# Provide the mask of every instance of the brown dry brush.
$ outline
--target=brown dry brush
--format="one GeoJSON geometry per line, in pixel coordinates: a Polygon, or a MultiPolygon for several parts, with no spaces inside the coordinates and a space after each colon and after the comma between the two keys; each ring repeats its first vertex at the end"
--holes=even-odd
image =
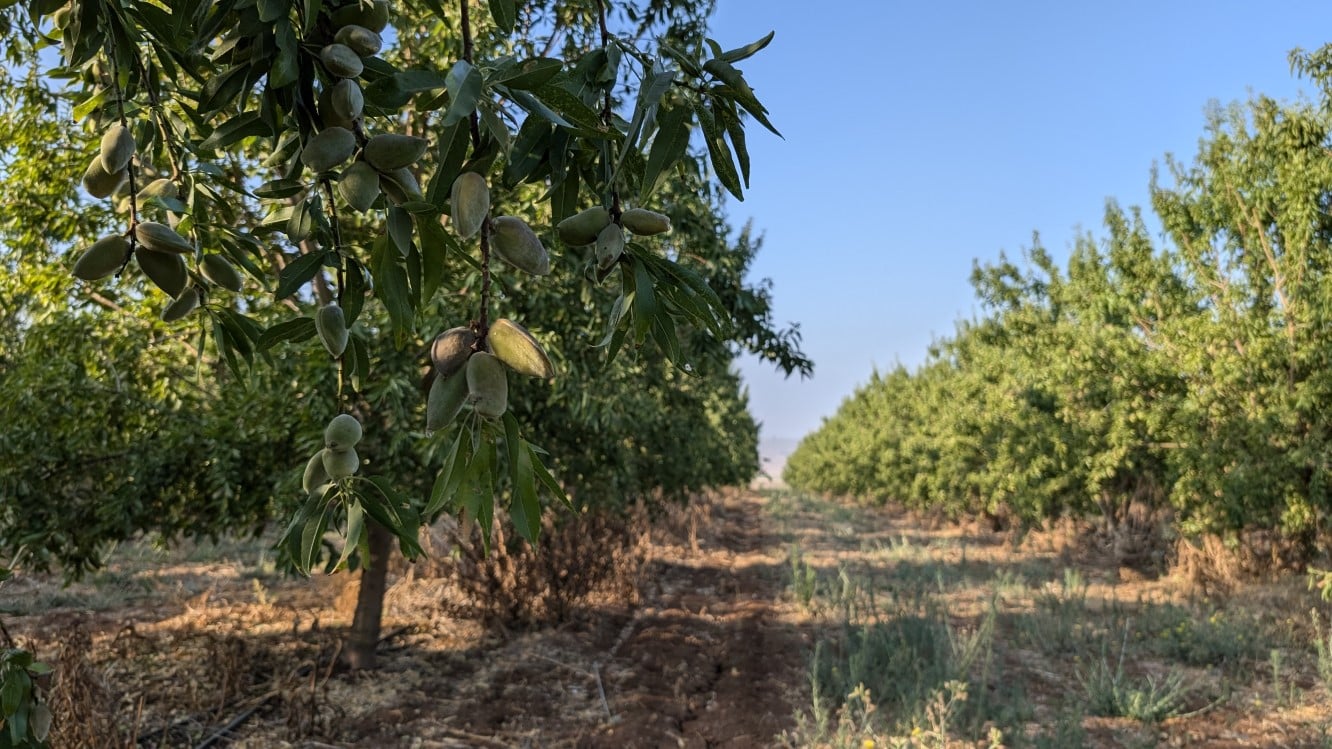
{"type": "Polygon", "coordinates": [[[584,607],[594,602],[631,605],[637,602],[647,556],[647,513],[639,510],[626,514],[604,511],[547,514],[535,548],[519,538],[506,536],[499,522],[489,554],[485,553],[475,528],[466,542],[458,543],[456,557],[447,568],[446,576],[462,596],[462,604],[446,604],[458,615],[481,620],[490,625],[532,627],[568,622],[584,607]]]}
{"type": "Polygon", "coordinates": [[[53,664],[49,702],[53,717],[49,743],[53,749],[122,749],[133,743],[133,738],[119,720],[119,700],[113,695],[104,673],[89,658],[92,648],[92,637],[83,625],[76,623],[61,628],[52,634],[58,644],[53,664]]]}

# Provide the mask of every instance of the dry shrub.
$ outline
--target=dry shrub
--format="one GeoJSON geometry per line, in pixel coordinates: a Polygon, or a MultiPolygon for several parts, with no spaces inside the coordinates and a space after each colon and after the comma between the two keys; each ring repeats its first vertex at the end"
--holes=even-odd
{"type": "Polygon", "coordinates": [[[502,522],[496,522],[496,533],[489,555],[485,555],[475,529],[469,542],[457,544],[457,555],[447,574],[464,601],[453,607],[458,614],[479,619],[488,624],[530,627],[568,622],[582,607],[590,602],[631,604],[637,602],[647,551],[647,515],[639,509],[626,515],[608,511],[591,511],[578,514],[550,513],[543,521],[543,530],[535,548],[518,538],[504,535],[502,522]]]}
{"type": "Polygon", "coordinates": [[[1275,573],[1293,570],[1302,571],[1308,563],[1309,550],[1315,546],[1307,538],[1286,536],[1275,530],[1252,528],[1240,532],[1238,536],[1229,541],[1216,534],[1207,534],[1192,538],[1181,538],[1175,546],[1172,570],[1179,577],[1197,588],[1205,595],[1225,595],[1241,583],[1271,578],[1275,573]]]}
{"type": "Polygon", "coordinates": [[[1206,596],[1225,596],[1239,583],[1248,577],[1240,550],[1228,547],[1220,537],[1215,535],[1206,535],[1194,539],[1182,538],[1178,540],[1174,554],[1173,573],[1206,596]]]}
{"type": "Polygon", "coordinates": [[[53,664],[52,685],[47,697],[53,717],[50,741],[51,749],[121,749],[132,742],[117,720],[120,706],[108,687],[104,674],[88,659],[93,646],[91,636],[81,624],[75,623],[58,630],[53,639],[60,643],[53,664]]]}
{"type": "Polygon", "coordinates": [[[691,497],[688,501],[674,502],[654,501],[651,506],[655,509],[655,515],[652,519],[651,528],[657,542],[672,544],[687,549],[689,553],[697,554],[700,550],[698,531],[701,527],[705,528],[713,524],[716,508],[721,502],[721,497],[713,493],[691,497]]]}
{"type": "Polygon", "coordinates": [[[1172,519],[1169,512],[1136,502],[1118,514],[1114,522],[1064,516],[1046,522],[1040,530],[1029,531],[1018,527],[1007,531],[1012,548],[1056,554],[1063,564],[1088,568],[1126,571],[1148,578],[1157,578],[1169,568],[1174,535],[1172,519]]]}

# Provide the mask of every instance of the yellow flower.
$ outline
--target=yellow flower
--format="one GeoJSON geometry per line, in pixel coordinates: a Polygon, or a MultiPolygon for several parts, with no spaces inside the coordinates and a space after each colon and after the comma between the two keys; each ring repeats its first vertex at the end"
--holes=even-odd
{"type": "Polygon", "coordinates": [[[875,741],[871,739],[864,739],[862,742],[862,749],[875,749],[876,745],[875,741]]]}

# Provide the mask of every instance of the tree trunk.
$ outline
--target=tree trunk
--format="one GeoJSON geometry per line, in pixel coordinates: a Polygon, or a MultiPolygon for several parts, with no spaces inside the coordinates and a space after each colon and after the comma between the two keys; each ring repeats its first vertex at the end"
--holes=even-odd
{"type": "Polygon", "coordinates": [[[366,528],[368,536],[369,560],[363,560],[356,606],[350,635],[345,652],[345,661],[351,669],[372,669],[377,666],[376,651],[380,636],[383,602],[386,589],[387,566],[392,547],[392,534],[376,522],[367,519],[366,528]]]}

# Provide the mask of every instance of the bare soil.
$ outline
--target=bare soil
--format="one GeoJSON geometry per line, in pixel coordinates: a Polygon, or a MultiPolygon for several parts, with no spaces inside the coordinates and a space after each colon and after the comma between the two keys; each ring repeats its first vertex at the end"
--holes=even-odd
{"type": "MultiPolygon", "coordinates": [[[[1085,579],[1087,607],[1072,632],[1098,626],[1115,610],[1156,640],[1131,644],[1127,672],[1160,680],[1172,669],[1185,674],[1192,691],[1178,715],[1155,724],[1089,715],[1080,720],[1083,747],[1332,747],[1332,701],[1317,668],[1309,627],[1311,607],[1327,620],[1332,609],[1295,577],[1237,586],[1224,598],[1211,598],[1174,577],[1146,578],[1070,547],[1068,536],[1035,534],[1019,539],[976,526],[932,525],[902,512],[843,507],[787,496],[738,491],[707,498],[653,527],[638,596],[599,595],[564,625],[506,630],[464,616],[439,560],[396,569],[386,599],[380,669],[350,673],[337,665],[356,590],[347,575],[295,580],[276,574],[265,541],[159,551],[137,544],[119,550],[108,569],[73,587],[43,576],[23,576],[0,588],[0,617],[11,634],[70,677],[51,690],[60,736],[54,747],[611,747],[768,747],[800,742],[796,716],[810,707],[809,657],[814,644],[841,631],[833,613],[803,605],[792,585],[792,550],[827,582],[845,570],[895,591],[918,585],[945,591],[951,624],[966,632],[996,606],[995,667],[981,688],[996,696],[1018,689],[1027,703],[1026,746],[1057,746],[1034,743],[1082,689],[1078,675],[1086,663],[1033,642],[1040,599],[1054,594],[1069,567],[1085,579]],[[1160,655],[1160,638],[1190,638],[1251,617],[1256,623],[1233,631],[1280,638],[1257,643],[1240,664],[1180,663],[1160,655]],[[1177,632],[1149,629],[1166,604],[1200,612],[1177,632]],[[1270,647],[1284,657],[1278,679],[1265,659],[1270,647]]],[[[1225,643],[1196,640],[1221,653],[1225,643]]],[[[987,745],[950,740],[948,747],[987,745]]]]}
{"type": "Polygon", "coordinates": [[[764,747],[791,726],[801,695],[809,637],[785,599],[787,549],[770,531],[757,494],[735,492],[700,505],[693,515],[694,535],[654,531],[641,599],[635,603],[612,600],[590,607],[565,626],[528,631],[502,631],[451,615],[443,579],[411,571],[398,576],[387,596],[380,669],[350,673],[337,666],[339,641],[349,622],[354,587],[342,576],[301,581],[264,573],[241,560],[161,563],[140,559],[122,563],[90,582],[62,590],[53,579],[27,578],[0,591],[0,610],[10,631],[49,661],[86,659],[98,683],[82,685],[76,712],[102,711],[116,716],[113,725],[92,736],[65,735],[66,746],[138,746],[470,747],[764,747]],[[91,646],[62,654],[61,646],[87,633],[91,646]]]}

